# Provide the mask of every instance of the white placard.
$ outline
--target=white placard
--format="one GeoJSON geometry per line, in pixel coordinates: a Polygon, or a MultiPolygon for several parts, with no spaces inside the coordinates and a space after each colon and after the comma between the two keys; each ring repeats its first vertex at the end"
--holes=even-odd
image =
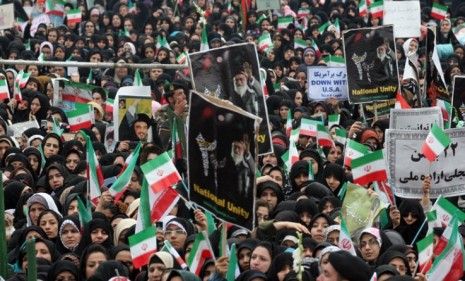
{"type": "Polygon", "coordinates": [[[419,1],[384,1],[384,11],[383,22],[385,25],[392,24],[394,25],[394,36],[397,38],[401,38],[420,37],[421,16],[420,3],[419,1]]]}
{"type": "Polygon", "coordinates": [[[10,4],[0,5],[0,30],[8,29],[14,27],[15,20],[14,17],[14,4],[10,4]]]}
{"type": "Polygon", "coordinates": [[[308,81],[308,98],[311,100],[325,100],[332,97],[341,100],[348,100],[347,75],[346,68],[342,67],[328,67],[324,66],[320,67],[316,67],[308,67],[307,73],[308,81]]]}
{"type": "Polygon", "coordinates": [[[432,179],[430,194],[430,198],[436,198],[441,194],[446,197],[462,195],[465,194],[464,184],[465,178],[465,128],[459,129],[448,129],[444,131],[451,137],[452,143],[444,152],[440,154],[436,161],[431,162],[424,157],[421,153],[421,148],[428,134],[428,131],[412,130],[396,130],[390,129],[386,130],[386,140],[385,144],[387,151],[387,160],[389,171],[388,177],[396,195],[400,197],[409,198],[421,198],[423,193],[422,188],[422,181],[425,175],[430,175],[432,179]]]}
{"type": "Polygon", "coordinates": [[[24,131],[30,128],[40,128],[38,123],[37,120],[33,120],[31,121],[27,121],[13,124],[8,126],[12,131],[15,138],[20,137],[24,131]]]}
{"type": "Polygon", "coordinates": [[[276,0],[257,0],[257,11],[269,10],[280,9],[280,1],[276,0]]]}
{"type": "Polygon", "coordinates": [[[426,108],[400,109],[391,109],[390,116],[390,124],[389,128],[393,129],[408,130],[425,130],[429,131],[433,124],[436,123],[442,130],[443,125],[441,109],[438,107],[430,107],[426,108]]]}

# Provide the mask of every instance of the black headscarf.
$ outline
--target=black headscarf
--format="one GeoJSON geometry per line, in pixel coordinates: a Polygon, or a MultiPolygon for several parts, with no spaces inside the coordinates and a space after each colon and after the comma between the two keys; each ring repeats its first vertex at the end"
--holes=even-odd
{"type": "Polygon", "coordinates": [[[427,230],[427,226],[426,224],[420,229],[425,219],[424,211],[420,203],[417,199],[403,199],[401,205],[400,203],[399,209],[401,216],[400,224],[395,230],[399,232],[402,236],[407,244],[410,244],[413,240],[418,231],[420,231],[416,241],[421,240],[426,234],[427,230]],[[407,217],[410,212],[418,219],[411,225],[407,225],[402,217],[407,217]]]}
{"type": "Polygon", "coordinates": [[[53,264],[48,273],[47,281],[55,281],[59,274],[63,272],[68,272],[73,275],[76,281],[80,281],[80,277],[78,269],[76,265],[70,261],[64,260],[59,260],[53,264]]]}
{"type": "Polygon", "coordinates": [[[331,163],[328,163],[324,168],[322,174],[322,176],[320,182],[324,184],[326,186],[332,191],[335,196],[338,196],[338,194],[341,188],[345,182],[346,181],[345,176],[344,168],[340,165],[331,163]],[[331,176],[335,177],[340,183],[338,187],[334,190],[333,191],[330,187],[327,183],[326,178],[332,177],[331,176]]]}

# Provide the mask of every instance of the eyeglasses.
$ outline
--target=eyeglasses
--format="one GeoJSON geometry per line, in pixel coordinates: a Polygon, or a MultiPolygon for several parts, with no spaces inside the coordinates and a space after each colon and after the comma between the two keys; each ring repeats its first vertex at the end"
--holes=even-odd
{"type": "Polygon", "coordinates": [[[179,235],[187,235],[187,234],[184,230],[180,229],[176,229],[178,230],[166,230],[164,233],[165,236],[170,236],[174,234],[179,235]]]}

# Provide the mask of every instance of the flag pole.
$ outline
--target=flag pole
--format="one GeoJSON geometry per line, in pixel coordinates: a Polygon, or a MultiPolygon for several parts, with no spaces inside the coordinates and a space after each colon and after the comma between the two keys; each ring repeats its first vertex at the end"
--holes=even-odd
{"type": "Polygon", "coordinates": [[[427,221],[427,218],[425,218],[422,224],[418,230],[412,241],[409,245],[409,246],[413,246],[413,245],[417,239],[421,231],[425,225],[427,221]]]}
{"type": "MultiPolygon", "coordinates": [[[[5,221],[2,217],[0,220],[0,256],[3,257],[7,257],[7,245],[6,232],[5,221]]],[[[1,171],[0,174],[0,214],[5,214],[4,197],[3,180],[3,175],[1,171]]],[[[8,267],[6,258],[2,258],[0,262],[0,276],[5,277],[3,278],[7,279],[7,267],[8,267]]]]}

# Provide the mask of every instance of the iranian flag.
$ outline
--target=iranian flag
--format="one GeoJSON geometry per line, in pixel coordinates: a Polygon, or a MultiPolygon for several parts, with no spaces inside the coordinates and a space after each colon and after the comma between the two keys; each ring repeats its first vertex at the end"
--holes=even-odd
{"type": "Polygon", "coordinates": [[[113,112],[114,104],[114,100],[109,98],[107,98],[104,105],[105,105],[105,111],[108,112],[113,112]]]}
{"type": "Polygon", "coordinates": [[[65,12],[64,5],[65,4],[63,1],[59,0],[46,0],[46,4],[45,11],[46,14],[53,15],[61,17],[65,16],[64,15],[64,10],[65,12]]]}
{"type": "Polygon", "coordinates": [[[314,181],[315,179],[314,171],[313,167],[312,162],[309,162],[308,176],[308,180],[310,181],[314,181]]]}
{"type": "Polygon", "coordinates": [[[93,123],[94,117],[94,113],[93,109],[91,105],[86,104],[74,103],[75,106],[74,110],[66,112],[65,113],[68,119],[68,122],[70,126],[70,131],[72,132],[76,132],[82,129],[90,128],[94,122],[93,123]]]}
{"type": "Polygon", "coordinates": [[[271,33],[265,32],[258,38],[258,49],[260,52],[264,52],[268,50],[269,48],[273,46],[273,45],[270,34],[271,33]]]}
{"type": "Polygon", "coordinates": [[[444,150],[451,142],[451,140],[447,134],[439,127],[434,123],[422,147],[422,154],[430,161],[435,161],[436,159],[444,150]]]}
{"type": "Polygon", "coordinates": [[[72,23],[80,23],[82,19],[82,15],[80,9],[72,9],[67,12],[67,23],[68,25],[72,23]]]}
{"type": "Polygon", "coordinates": [[[101,194],[100,187],[103,187],[104,179],[103,174],[101,168],[94,150],[92,142],[90,138],[85,132],[81,131],[80,134],[82,134],[86,141],[86,154],[87,166],[86,171],[87,169],[88,189],[88,193],[91,201],[95,204],[97,204],[101,194]]]}
{"type": "Polygon", "coordinates": [[[434,235],[435,234],[431,233],[425,237],[421,240],[417,242],[418,256],[418,272],[423,272],[423,273],[427,272],[431,268],[433,259],[433,249],[434,235]]]}
{"type": "Polygon", "coordinates": [[[173,256],[180,267],[184,270],[186,270],[188,267],[186,263],[182,258],[177,251],[171,244],[168,240],[164,240],[164,245],[160,251],[163,251],[169,253],[173,256]]]}
{"type": "Polygon", "coordinates": [[[449,127],[450,129],[450,117],[452,113],[452,107],[450,103],[446,101],[441,99],[437,99],[436,101],[436,105],[441,109],[444,125],[444,128],[448,129],[449,127]]]}
{"type": "Polygon", "coordinates": [[[156,252],[157,248],[157,243],[156,236],[157,230],[155,226],[152,226],[148,228],[131,236],[128,238],[132,260],[133,265],[137,269],[143,266],[148,264],[150,256],[156,252]]]}
{"type": "Polygon", "coordinates": [[[81,196],[77,196],[78,214],[80,223],[81,231],[82,232],[83,232],[88,223],[92,220],[92,213],[90,204],[89,204],[87,199],[81,200],[81,196]]]}
{"type": "Polygon", "coordinates": [[[202,268],[207,260],[214,258],[214,255],[208,240],[205,236],[203,232],[201,232],[196,234],[196,237],[187,262],[189,266],[189,270],[196,275],[199,276],[202,268]]]}
{"type": "Polygon", "coordinates": [[[180,55],[176,57],[176,62],[179,64],[184,64],[186,62],[187,56],[186,52],[181,52],[183,53],[179,54],[180,55]]]}
{"type": "Polygon", "coordinates": [[[182,159],[183,157],[183,151],[182,146],[178,132],[176,119],[174,119],[172,123],[171,136],[171,148],[174,152],[174,158],[175,160],[182,159]]]}
{"type": "Polygon", "coordinates": [[[304,49],[307,48],[307,42],[304,40],[299,38],[295,38],[294,41],[294,49],[300,48],[304,49]]]}
{"type": "Polygon", "coordinates": [[[119,201],[120,198],[123,194],[129,184],[136,165],[138,160],[141,147],[140,141],[137,146],[133,152],[128,156],[125,162],[125,167],[123,172],[118,176],[116,180],[111,186],[109,190],[115,201],[119,201]]]}
{"type": "Polygon", "coordinates": [[[432,17],[437,20],[443,20],[445,17],[446,19],[448,7],[439,3],[435,2],[434,1],[431,12],[431,17],[432,17]]]}
{"type": "Polygon", "coordinates": [[[329,132],[325,126],[321,124],[317,124],[317,142],[319,146],[324,147],[334,147],[335,145],[333,140],[329,132]]]}
{"type": "Polygon", "coordinates": [[[344,145],[346,144],[347,140],[347,131],[343,128],[336,128],[335,135],[335,140],[340,143],[344,145]]]}
{"type": "Polygon", "coordinates": [[[375,271],[372,276],[370,280],[371,281],[377,281],[377,275],[376,271],[375,271]]]}
{"type": "Polygon", "coordinates": [[[133,86],[143,86],[141,75],[139,69],[136,69],[134,76],[133,86]]]}
{"type": "Polygon", "coordinates": [[[201,40],[200,51],[208,51],[209,49],[208,37],[207,34],[206,25],[204,24],[201,34],[201,40]]]}
{"type": "Polygon", "coordinates": [[[292,126],[292,117],[291,110],[289,110],[288,113],[285,126],[286,134],[287,137],[290,137],[291,136],[292,126]]]}
{"type": "Polygon", "coordinates": [[[310,9],[308,8],[300,8],[297,13],[297,17],[299,18],[306,17],[310,15],[310,9]]]}
{"type": "Polygon", "coordinates": [[[355,159],[364,155],[368,154],[370,150],[369,149],[368,147],[355,141],[351,139],[348,139],[346,145],[345,150],[344,161],[344,165],[351,167],[351,161],[355,159]]]}
{"type": "Polygon", "coordinates": [[[328,56],[324,58],[324,61],[328,67],[345,67],[345,60],[343,57],[339,56],[328,55],[328,56]]]}
{"type": "Polygon", "coordinates": [[[0,80],[0,100],[8,99],[10,98],[8,84],[7,85],[7,80],[0,80]]]}
{"type": "Polygon", "coordinates": [[[428,274],[428,280],[456,281],[461,279],[463,274],[464,266],[464,252],[462,238],[459,234],[457,221],[454,219],[451,224],[450,236],[447,242],[446,246],[439,256],[436,257],[432,266],[428,274]]]}
{"type": "Polygon", "coordinates": [[[357,256],[355,248],[351,238],[351,236],[346,224],[345,220],[343,216],[341,216],[340,234],[339,239],[338,246],[339,248],[348,252],[354,256],[357,256]]]}
{"type": "Polygon", "coordinates": [[[400,92],[397,92],[396,97],[395,108],[398,109],[407,109],[411,108],[411,107],[405,99],[400,92]]]}
{"type": "Polygon", "coordinates": [[[299,134],[302,135],[313,137],[316,137],[318,133],[317,125],[321,123],[319,122],[314,120],[303,118],[301,118],[300,130],[299,134]]]}
{"type": "Polygon", "coordinates": [[[293,17],[291,16],[286,16],[284,17],[278,17],[278,23],[277,27],[278,31],[283,29],[287,29],[289,25],[293,23],[293,17]]]}
{"type": "Polygon", "coordinates": [[[157,38],[156,48],[157,50],[161,48],[162,47],[166,48],[170,50],[171,50],[171,48],[169,44],[166,39],[166,37],[158,35],[157,38]]]}
{"type": "Polygon", "coordinates": [[[18,80],[19,84],[19,88],[21,89],[25,88],[29,79],[31,74],[27,72],[20,71],[18,74],[16,79],[18,80]]]}
{"type": "Polygon", "coordinates": [[[383,17],[384,7],[384,2],[383,0],[379,0],[379,1],[374,2],[371,4],[369,9],[371,14],[372,18],[381,18],[383,17]]]}
{"type": "Polygon", "coordinates": [[[176,205],[180,198],[179,194],[175,190],[171,188],[167,188],[159,192],[155,192],[149,187],[147,182],[144,177],[141,189],[140,202],[140,206],[138,210],[138,213],[136,225],[136,232],[137,232],[151,226],[153,222],[159,221],[166,217],[170,212],[176,205]]]}
{"type": "Polygon", "coordinates": [[[359,3],[358,10],[359,8],[359,15],[360,17],[364,17],[368,15],[368,7],[366,1],[367,0],[361,0],[359,3]]]}
{"type": "Polygon", "coordinates": [[[378,195],[381,200],[382,201],[387,205],[396,206],[395,202],[394,195],[391,188],[387,182],[388,181],[378,181],[380,182],[376,182],[373,184],[374,190],[378,195]]]}
{"type": "Polygon", "coordinates": [[[332,129],[330,128],[335,125],[339,125],[340,123],[340,114],[331,114],[329,115],[328,116],[328,129],[332,129]]]}
{"type": "Polygon", "coordinates": [[[173,163],[168,153],[164,152],[152,160],[148,162],[141,166],[141,168],[148,183],[151,188],[154,192],[159,192],[169,188],[177,183],[181,180],[181,177],[173,163]]]}
{"type": "Polygon", "coordinates": [[[445,227],[450,224],[451,221],[453,217],[456,217],[459,222],[461,222],[465,221],[465,213],[463,212],[459,209],[452,203],[441,195],[441,196],[436,199],[436,201],[432,207],[432,211],[436,211],[437,225],[443,227],[445,227]]]}
{"type": "Polygon", "coordinates": [[[240,270],[237,258],[237,254],[236,245],[234,242],[231,246],[231,251],[230,249],[229,257],[230,257],[226,274],[226,280],[229,281],[234,281],[240,274],[240,270]]]}
{"type": "Polygon", "coordinates": [[[383,155],[382,150],[378,150],[373,152],[352,160],[351,164],[353,177],[353,182],[360,185],[365,185],[371,182],[376,181],[383,181],[387,180],[386,164],[383,155]]]}
{"type": "Polygon", "coordinates": [[[289,153],[288,166],[289,170],[295,162],[299,161],[299,153],[297,149],[296,144],[295,142],[291,140],[290,142],[289,149],[289,153]]]}

